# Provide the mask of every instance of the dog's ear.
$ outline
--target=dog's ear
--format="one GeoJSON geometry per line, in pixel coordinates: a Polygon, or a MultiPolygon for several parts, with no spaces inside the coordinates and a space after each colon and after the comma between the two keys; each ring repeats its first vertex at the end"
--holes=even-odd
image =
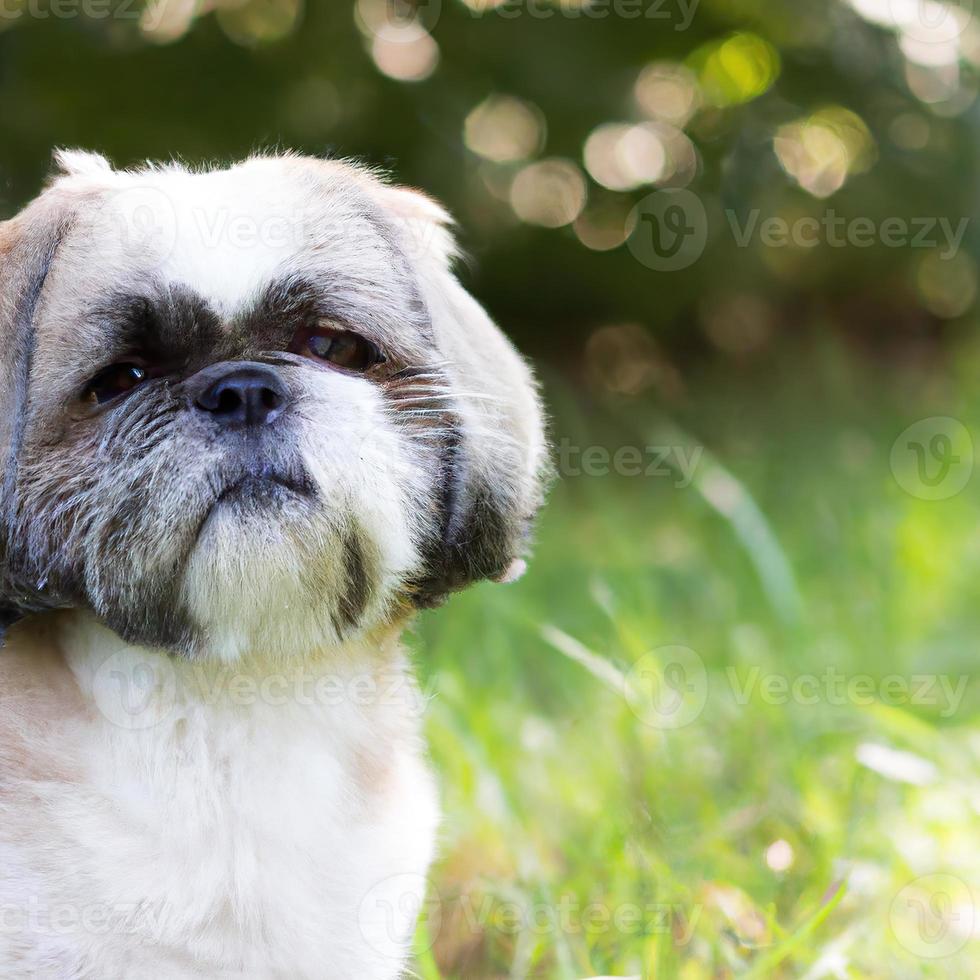
{"type": "Polygon", "coordinates": [[[29,383],[36,341],[36,317],[45,281],[70,221],[65,196],[54,189],[44,194],[14,218],[0,223],[0,625],[0,640],[8,627],[25,613],[44,605],[36,590],[19,581],[13,566],[14,545],[10,531],[17,504],[18,458],[23,437],[29,398],[29,383]]]}
{"type": "MultiPolygon", "coordinates": [[[[457,253],[449,216],[440,205],[416,191],[380,184],[374,194],[392,220],[402,248],[414,270],[432,326],[437,350],[432,373],[445,379],[443,387],[452,395],[445,414],[441,481],[440,530],[427,549],[425,575],[415,584],[414,599],[421,606],[437,604],[448,594],[482,578],[508,582],[520,574],[534,519],[542,502],[548,473],[548,458],[543,413],[535,381],[528,366],[474,298],[460,285],[451,268],[457,253]]],[[[445,401],[433,403],[446,409],[445,401]]]]}

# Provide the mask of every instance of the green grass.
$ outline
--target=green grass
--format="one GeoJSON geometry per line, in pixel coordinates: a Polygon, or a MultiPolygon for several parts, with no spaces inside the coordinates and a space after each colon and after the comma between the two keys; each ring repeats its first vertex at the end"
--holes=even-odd
{"type": "Polygon", "coordinates": [[[441,858],[432,875],[431,913],[419,930],[416,972],[424,978],[745,977],[979,977],[980,941],[966,939],[971,914],[980,920],[980,658],[980,469],[959,495],[944,501],[919,500],[899,487],[888,464],[891,446],[905,427],[924,416],[955,415],[980,439],[980,387],[971,380],[978,352],[962,349],[951,367],[862,366],[820,345],[731,376],[720,368],[692,378],[667,408],[646,396],[630,401],[588,399],[559,384],[548,385],[556,438],[609,447],[682,442],[706,448],[692,486],[664,477],[569,477],[558,482],[542,519],[530,573],[515,586],[479,586],[421,621],[414,644],[430,703],[427,730],[446,808],[441,858]],[[923,688],[904,694],[920,675],[967,683],[956,709],[923,688]],[[783,695],[780,678],[803,682],[802,698],[783,695]]]}

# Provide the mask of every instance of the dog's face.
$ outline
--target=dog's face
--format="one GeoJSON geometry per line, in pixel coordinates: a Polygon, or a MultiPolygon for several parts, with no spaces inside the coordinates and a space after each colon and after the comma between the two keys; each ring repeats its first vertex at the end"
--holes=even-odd
{"type": "Polygon", "coordinates": [[[117,174],[98,156],[61,154],[62,175],[25,211],[0,227],[0,457],[5,465],[0,508],[0,624],[34,609],[88,606],[129,642],[230,659],[252,650],[287,655],[345,641],[478,579],[502,577],[519,557],[540,498],[544,443],[539,403],[527,367],[450,272],[452,243],[440,208],[415,192],[394,188],[347,164],[291,157],[254,159],[229,170],[194,174],[177,167],[117,174]]]}

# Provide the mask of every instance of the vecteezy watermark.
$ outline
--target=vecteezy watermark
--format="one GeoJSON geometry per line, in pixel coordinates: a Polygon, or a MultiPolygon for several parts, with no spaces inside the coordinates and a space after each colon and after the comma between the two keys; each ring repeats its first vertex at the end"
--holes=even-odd
{"type": "Polygon", "coordinates": [[[438,939],[443,919],[443,903],[437,890],[427,877],[415,872],[405,872],[387,877],[370,888],[359,905],[356,922],[362,937],[373,951],[383,958],[395,962],[402,962],[414,933],[419,932],[427,938],[424,943],[416,943],[417,952],[430,948],[438,939]]]}
{"type": "Polygon", "coordinates": [[[587,934],[593,936],[608,935],[631,936],[671,935],[677,946],[685,946],[690,942],[703,910],[701,905],[686,907],[678,903],[651,902],[643,903],[634,902],[610,903],[594,901],[585,903],[577,896],[565,893],[554,903],[508,900],[485,894],[478,897],[464,892],[450,903],[463,927],[476,936],[490,932],[506,936],[526,934],[542,937],[559,935],[572,936],[587,934]]]}
{"type": "MultiPolygon", "coordinates": [[[[550,20],[554,19],[602,21],[613,18],[659,24],[679,32],[687,30],[694,20],[701,0],[467,0],[463,9],[473,18],[485,18],[550,20]]],[[[358,4],[359,21],[368,32],[397,41],[402,38],[407,41],[416,36],[419,29],[431,32],[441,16],[443,0],[361,0],[358,4]]]]}
{"type": "Polygon", "coordinates": [[[636,259],[649,268],[658,271],[677,271],[691,266],[702,256],[708,240],[708,223],[706,210],[700,198],[689,190],[669,189],[647,195],[634,206],[627,219],[627,246],[636,259]]]}
{"type": "Polygon", "coordinates": [[[778,673],[766,673],[757,665],[741,670],[731,665],[725,670],[728,682],[737,704],[744,706],[756,698],[765,704],[811,706],[823,704],[834,706],[852,705],[861,707],[879,703],[894,707],[909,706],[938,708],[940,717],[948,719],[958,711],[970,682],[969,675],[923,674],[902,675],[890,674],[877,677],[870,674],[848,674],[831,665],[818,673],[804,673],[792,676],[778,673]]]}
{"type": "Polygon", "coordinates": [[[444,922],[451,916],[455,930],[477,936],[492,934],[507,937],[525,934],[537,937],[600,935],[637,936],[669,935],[677,946],[685,946],[691,942],[703,911],[701,904],[688,906],[672,902],[618,902],[584,901],[576,894],[564,893],[553,902],[503,898],[496,894],[464,892],[450,896],[439,892],[427,878],[417,873],[403,873],[384,879],[371,888],[360,904],[358,916],[359,931],[372,949],[380,955],[400,959],[416,919],[423,927],[416,932],[416,949],[429,948],[436,942],[444,922]]]}
{"type": "Polygon", "coordinates": [[[963,423],[953,417],[935,416],[917,421],[904,430],[893,443],[890,455],[890,465],[893,476],[900,487],[912,496],[924,500],[935,501],[948,499],[960,493],[967,485],[972,475],[974,466],[974,444],[970,432],[963,423]]]}
{"type": "Polygon", "coordinates": [[[977,902],[968,884],[952,874],[936,873],[917,878],[903,887],[892,902],[889,912],[889,924],[896,939],[909,952],[922,959],[939,959],[951,956],[959,952],[974,935],[977,923],[977,902]]]}
{"type": "Polygon", "coordinates": [[[152,11],[173,0],[156,0],[148,6],[140,0],[0,0],[0,21],[11,21],[20,19],[43,20],[70,20],[82,18],[98,21],[107,19],[139,21],[146,10],[152,11]]]}
{"type": "Polygon", "coordinates": [[[744,667],[728,666],[723,676],[709,676],[703,659],[691,648],[679,645],[668,645],[651,650],[638,659],[624,676],[624,695],[633,713],[647,726],[661,730],[679,729],[691,724],[701,716],[710,696],[724,696],[740,707],[755,703],[779,706],[819,707],[866,707],[876,704],[897,707],[925,707],[937,709],[940,717],[948,719],[959,710],[972,678],[968,675],[914,673],[906,675],[895,673],[878,676],[866,673],[849,673],[830,665],[819,671],[793,674],[765,671],[759,666],[744,667]]]}
{"type": "Polygon", "coordinates": [[[395,42],[417,40],[420,32],[431,32],[435,27],[442,13],[442,0],[357,0],[356,15],[360,28],[367,33],[395,42]]]}
{"type": "Polygon", "coordinates": [[[625,697],[632,711],[643,724],[659,730],[672,730],[682,728],[692,723],[701,715],[709,696],[709,680],[703,659],[692,649],[682,645],[665,645],[650,651],[639,658],[633,665],[625,677],[625,697]]]}
{"type": "Polygon", "coordinates": [[[100,664],[93,677],[92,692],[96,705],[107,720],[117,727],[133,731],[149,729],[172,717],[177,701],[177,672],[168,658],[133,648],[112,653],[100,664]]]}
{"type": "Polygon", "coordinates": [[[112,725],[131,731],[147,730],[176,717],[180,704],[189,703],[213,707],[322,708],[326,709],[382,707],[421,718],[434,692],[421,690],[409,673],[393,669],[345,673],[315,670],[301,665],[289,672],[265,672],[258,674],[226,665],[182,664],[178,668],[168,656],[133,648],[110,654],[93,674],[92,695],[99,710],[112,725]]]}
{"type": "Polygon", "coordinates": [[[106,194],[88,231],[90,235],[118,241],[127,249],[150,252],[160,258],[168,258],[172,253],[181,237],[209,250],[247,251],[260,248],[270,251],[299,250],[314,241],[317,231],[314,217],[297,209],[256,214],[225,208],[196,207],[178,211],[170,197],[161,189],[149,185],[132,187],[106,194]]]}
{"type": "Polygon", "coordinates": [[[565,438],[561,438],[558,448],[558,473],[564,477],[603,477],[613,474],[626,477],[673,478],[675,488],[684,489],[691,485],[704,452],[704,446],[662,446],[654,445],[644,446],[626,445],[613,449],[596,445],[582,447],[565,438]]]}
{"type": "Polygon", "coordinates": [[[888,248],[936,249],[941,260],[948,261],[958,253],[971,219],[964,217],[955,222],[945,217],[931,217],[913,218],[889,217],[878,222],[868,217],[848,218],[829,208],[822,216],[803,216],[791,221],[779,216],[762,217],[760,209],[752,209],[744,221],[740,220],[734,210],[725,211],[729,227],[738,247],[748,247],[756,237],[766,248],[813,248],[822,244],[832,248],[868,248],[878,244],[888,248]]]}
{"type": "MultiPolygon", "coordinates": [[[[809,249],[818,247],[863,249],[877,245],[893,249],[928,249],[936,252],[941,261],[949,261],[958,255],[971,218],[925,217],[888,217],[879,221],[866,216],[847,217],[830,208],[822,214],[801,216],[791,221],[781,216],[766,216],[758,209],[753,209],[743,218],[733,208],[724,211],[726,229],[737,247],[747,248],[757,241],[766,248],[779,249],[786,248],[809,249]]],[[[709,238],[709,223],[706,209],[701,199],[690,190],[665,189],[648,194],[635,205],[627,220],[627,247],[639,262],[656,271],[675,271],[690,267],[702,257],[709,238]]]]}
{"type": "Polygon", "coordinates": [[[601,20],[616,18],[627,20],[642,20],[671,26],[675,32],[685,31],[691,26],[701,0],[501,0],[470,0],[467,6],[472,14],[478,16],[494,15],[504,19],[515,19],[522,16],[543,20],[559,17],[566,19],[601,20]]]}
{"type": "Polygon", "coordinates": [[[10,22],[23,19],[32,20],[71,20],[82,19],[94,21],[104,21],[109,20],[138,22],[143,28],[152,32],[158,28],[166,16],[171,5],[181,3],[183,0],[0,0],[0,22],[10,22]]]}
{"type": "MultiPolygon", "coordinates": [[[[271,253],[299,252],[323,241],[324,217],[315,210],[293,207],[252,211],[237,208],[198,206],[180,207],[170,195],[158,186],[145,182],[105,192],[93,209],[91,218],[76,230],[68,241],[68,247],[75,247],[84,241],[102,247],[120,247],[128,252],[141,252],[161,261],[170,257],[181,243],[210,251],[243,252],[262,250],[271,253]]],[[[403,218],[396,216],[391,223],[398,231],[398,244],[405,254],[414,257],[440,248],[439,236],[445,234],[437,222],[413,217],[403,218]]],[[[351,225],[350,232],[361,231],[365,237],[377,238],[377,232],[369,222],[351,225]]]]}
{"type": "Polygon", "coordinates": [[[89,243],[104,247],[119,247],[128,253],[137,252],[165,259],[173,252],[178,236],[178,216],[172,200],[161,188],[146,184],[131,184],[121,189],[109,191],[101,195],[84,224],[80,224],[66,241],[66,247],[73,248],[89,243]]]}
{"type": "Polygon", "coordinates": [[[88,903],[56,902],[51,904],[33,895],[20,902],[0,902],[0,936],[50,938],[65,937],[81,933],[92,936],[123,935],[140,936],[149,941],[163,941],[168,923],[172,925],[181,920],[183,910],[141,902],[127,903],[92,902],[88,903]]]}
{"type": "Polygon", "coordinates": [[[922,45],[929,44],[948,45],[968,30],[974,22],[975,0],[956,0],[952,3],[939,0],[888,0],[874,8],[874,21],[898,31],[907,39],[922,45]]]}

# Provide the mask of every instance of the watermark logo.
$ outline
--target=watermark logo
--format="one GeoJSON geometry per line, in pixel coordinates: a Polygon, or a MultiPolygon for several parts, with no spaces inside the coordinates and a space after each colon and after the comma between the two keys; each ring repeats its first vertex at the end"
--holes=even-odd
{"type": "Polygon", "coordinates": [[[614,474],[625,477],[671,478],[676,489],[685,489],[694,482],[704,451],[704,446],[666,445],[625,445],[612,449],[600,445],[580,446],[563,437],[558,444],[558,467],[560,475],[565,478],[590,477],[604,477],[614,474]]]}
{"type": "Polygon", "coordinates": [[[958,254],[970,222],[970,218],[964,217],[955,222],[947,217],[921,217],[905,218],[894,216],[878,221],[866,216],[848,217],[831,208],[819,216],[805,215],[790,221],[780,216],[764,217],[759,209],[752,209],[743,221],[733,209],[726,210],[726,220],[737,247],[749,247],[756,238],[767,248],[779,249],[786,248],[810,249],[821,245],[837,249],[849,247],[860,249],[869,248],[877,244],[890,249],[906,248],[935,250],[942,261],[949,261],[958,254]]]}
{"type": "Polygon", "coordinates": [[[79,933],[91,937],[138,937],[141,941],[160,943],[177,922],[183,921],[184,909],[178,910],[168,903],[163,904],[142,902],[122,903],[97,902],[81,903],[64,902],[52,903],[44,901],[37,895],[29,895],[23,902],[0,902],[0,935],[22,943],[25,937],[43,941],[55,939],[62,943],[66,937],[78,940],[79,933]]]}
{"type": "Polygon", "coordinates": [[[965,33],[973,21],[974,0],[961,0],[956,4],[931,0],[888,0],[888,10],[892,23],[904,36],[921,44],[949,44],[965,33]]]}
{"type": "Polygon", "coordinates": [[[919,499],[933,501],[949,499],[962,491],[970,480],[974,466],[974,446],[969,430],[959,420],[943,415],[920,420],[904,430],[894,442],[890,456],[891,470],[897,483],[910,495],[919,499]]]}
{"type": "Polygon", "coordinates": [[[171,716],[177,700],[177,677],[172,664],[164,657],[132,648],[112,654],[104,660],[95,673],[93,680],[93,695],[98,708],[106,719],[118,727],[132,731],[146,730],[159,724],[171,716]]]}
{"type": "Polygon", "coordinates": [[[358,710],[378,708],[411,718],[422,718],[435,693],[432,688],[421,689],[410,674],[401,670],[346,673],[300,669],[288,672],[253,673],[224,665],[181,664],[179,672],[168,657],[134,649],[115,653],[103,662],[94,676],[93,691],[98,708],[109,722],[127,730],[145,730],[172,719],[178,704],[188,702],[206,707],[335,710],[348,707],[358,710]]]}
{"type": "Polygon", "coordinates": [[[137,252],[151,255],[157,261],[167,259],[174,251],[178,237],[178,218],[173,202],[167,194],[155,187],[138,185],[105,194],[97,208],[91,223],[79,231],[82,243],[88,241],[100,246],[113,242],[127,254],[137,252]]]}
{"type": "Polygon", "coordinates": [[[635,258],[645,266],[656,271],[677,271],[690,267],[701,257],[707,244],[708,224],[705,208],[699,197],[689,190],[669,189],[655,192],[646,196],[635,205],[628,218],[627,226],[630,230],[626,244],[635,258]]]}
{"type": "MultiPolygon", "coordinates": [[[[322,236],[322,219],[320,213],[305,211],[299,207],[285,207],[268,210],[260,207],[253,210],[244,205],[236,208],[199,206],[178,209],[169,195],[158,187],[141,185],[107,193],[97,206],[91,224],[79,231],[84,240],[98,246],[116,244],[127,253],[144,253],[161,262],[173,255],[179,243],[211,252],[295,252],[313,247],[322,236]]],[[[402,247],[412,258],[447,248],[447,234],[437,222],[423,218],[396,218],[402,247]]],[[[372,235],[372,229],[358,229],[372,235]]]]}
{"type": "Polygon", "coordinates": [[[931,874],[916,879],[903,887],[892,903],[889,916],[891,930],[900,944],[915,956],[924,959],[939,959],[951,956],[960,951],[973,935],[976,919],[976,909],[971,890],[965,882],[951,874],[931,874]]]}
{"type": "Polygon", "coordinates": [[[452,899],[455,924],[473,935],[481,936],[491,933],[503,936],[533,935],[539,937],[597,935],[638,936],[662,935],[671,937],[675,946],[682,947],[691,943],[703,911],[703,905],[686,906],[675,902],[624,903],[610,904],[599,901],[584,902],[574,894],[564,893],[554,902],[528,901],[524,899],[504,899],[494,895],[465,892],[452,899]]]}
{"type": "Polygon", "coordinates": [[[399,43],[410,43],[417,40],[420,34],[432,31],[441,17],[443,0],[357,0],[356,13],[358,22],[364,32],[387,41],[399,43]]]}
{"type": "Polygon", "coordinates": [[[359,905],[357,917],[359,931],[370,948],[381,957],[396,962],[402,961],[419,924],[423,926],[419,933],[426,937],[425,943],[415,945],[418,952],[432,947],[442,928],[442,902],[438,892],[429,880],[421,874],[406,872],[389,877],[379,882],[368,891],[359,905]]]}
{"type": "Polygon", "coordinates": [[[418,23],[431,30],[441,13],[441,0],[385,0],[385,6],[386,14],[389,25],[399,27],[418,23]]]}
{"type": "Polygon", "coordinates": [[[691,648],[680,645],[667,645],[655,649],[645,654],[635,662],[626,676],[625,695],[631,710],[642,723],[655,729],[670,730],[682,728],[694,722],[701,714],[707,701],[709,690],[708,677],[703,659],[691,648]]]}
{"type": "MultiPolygon", "coordinates": [[[[888,216],[882,219],[844,215],[831,208],[820,214],[801,215],[792,220],[781,215],[766,215],[756,207],[743,216],[733,209],[725,209],[723,226],[737,248],[749,248],[756,243],[768,249],[864,249],[879,246],[890,249],[930,250],[941,262],[949,262],[958,256],[970,224],[970,218],[888,216]]],[[[690,267],[703,256],[709,236],[709,223],[704,202],[689,190],[665,189],[650,194],[639,201],[629,214],[626,225],[626,244],[633,256],[645,266],[656,271],[676,271],[690,267]]]]}
{"type": "Polygon", "coordinates": [[[547,20],[556,17],[572,20],[578,19],[599,21],[614,18],[626,20],[641,20],[671,26],[675,32],[685,31],[691,26],[701,0],[503,0],[467,0],[467,6],[474,16],[492,14],[504,19],[514,19],[524,16],[534,19],[547,20]]]}
{"type": "Polygon", "coordinates": [[[726,670],[727,680],[736,703],[743,707],[755,700],[774,706],[810,706],[825,705],[835,707],[848,705],[864,707],[879,703],[894,707],[909,706],[934,708],[941,718],[951,718],[958,712],[971,680],[970,675],[930,674],[914,674],[909,676],[891,674],[880,677],[861,673],[849,674],[829,665],[821,673],[802,673],[794,676],[766,672],[757,664],[746,670],[730,666],[726,670]]]}
{"type": "MultiPolygon", "coordinates": [[[[20,19],[45,20],[70,20],[82,18],[95,21],[102,21],[110,18],[117,20],[140,20],[142,7],[138,0],[0,0],[0,21],[20,19]]],[[[168,0],[157,0],[158,4],[163,4],[168,0]]]]}
{"type": "Polygon", "coordinates": [[[709,677],[704,661],[693,649],[681,645],[669,645],[651,650],[634,663],[622,681],[625,698],[634,715],[645,725],[660,730],[678,729],[690,724],[703,714],[709,696],[730,697],[736,706],[744,708],[755,703],[779,707],[794,706],[817,709],[870,706],[880,704],[895,707],[913,706],[933,709],[941,718],[948,719],[957,714],[970,687],[971,677],[965,674],[891,674],[880,676],[858,673],[850,674],[830,665],[818,672],[791,674],[766,672],[758,665],[740,668],[729,665],[723,675],[709,677]]]}

